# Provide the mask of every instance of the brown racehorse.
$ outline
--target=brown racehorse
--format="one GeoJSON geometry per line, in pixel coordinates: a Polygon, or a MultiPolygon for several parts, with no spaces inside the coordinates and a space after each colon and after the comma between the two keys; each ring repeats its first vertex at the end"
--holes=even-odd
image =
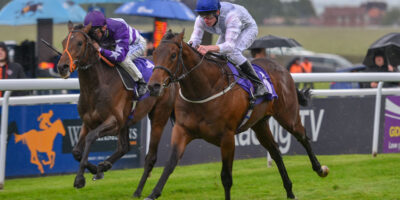
{"type": "Polygon", "coordinates": [[[43,161],[43,165],[49,165],[52,169],[55,163],[55,157],[56,155],[53,149],[54,140],[59,132],[64,137],[65,135],[65,130],[60,118],[53,123],[46,129],[41,131],[31,130],[25,133],[20,135],[14,134],[15,138],[15,144],[21,141],[28,146],[29,150],[30,150],[31,156],[30,162],[38,166],[39,171],[43,174],[44,170],[40,160],[37,153],[39,152],[46,153],[49,160],[47,161],[43,161]]]}
{"type": "Polygon", "coordinates": [[[238,129],[249,107],[249,94],[236,84],[231,90],[223,92],[219,97],[206,101],[200,101],[218,94],[234,82],[234,78],[227,73],[228,69],[226,63],[222,64],[217,61],[206,59],[183,41],[184,33],[174,34],[169,30],[154,53],[154,63],[156,67],[148,84],[150,91],[152,95],[159,95],[165,86],[173,82],[179,82],[181,88],[180,95],[176,100],[175,109],[176,122],[173,128],[171,142],[172,152],[159,181],[147,199],[154,199],[160,196],[163,188],[169,176],[173,171],[183,154],[188,143],[197,138],[201,138],[212,144],[220,146],[222,159],[221,179],[225,190],[225,199],[230,199],[230,191],[232,184],[232,169],[235,146],[234,135],[250,128],[254,130],[261,145],[268,150],[278,167],[288,198],[295,198],[292,189],[292,185],[285,167],[278,147],[269,128],[268,119],[272,116],[304,146],[309,156],[313,169],[319,176],[324,177],[328,175],[328,168],[320,165],[310,146],[305,129],[302,125],[299,113],[299,102],[307,101],[304,94],[296,89],[292,77],[287,70],[273,62],[265,59],[258,59],[253,62],[266,70],[271,77],[272,82],[278,95],[278,99],[263,102],[255,106],[254,110],[250,118],[242,127],[238,129]]]}
{"type": "Polygon", "coordinates": [[[101,61],[98,53],[92,45],[92,41],[88,34],[91,26],[79,26],[73,27],[72,23],[69,23],[69,35],[63,42],[64,51],[57,65],[60,75],[64,78],[68,78],[70,73],[75,70],[75,65],[78,70],[80,89],[80,95],[78,105],[78,111],[83,123],[81,128],[79,141],[73,150],[73,154],[76,160],[80,161],[80,167],[74,182],[75,188],[82,188],[85,184],[84,171],[87,167],[91,173],[96,174],[95,179],[99,179],[103,177],[103,172],[111,168],[113,163],[129,151],[128,127],[133,124],[139,122],[142,118],[148,114],[151,121],[151,138],[149,150],[145,160],[145,170],[141,181],[138,187],[137,194],[140,195],[143,186],[156,161],[158,144],[164,127],[172,112],[177,90],[173,84],[161,97],[149,97],[141,101],[137,102],[134,112],[134,118],[131,120],[127,119],[131,113],[133,105],[133,92],[126,90],[115,68],[107,66],[104,62],[101,61]],[[118,147],[116,152],[103,162],[96,166],[88,162],[88,153],[91,145],[96,139],[108,135],[118,135],[118,147]]]}

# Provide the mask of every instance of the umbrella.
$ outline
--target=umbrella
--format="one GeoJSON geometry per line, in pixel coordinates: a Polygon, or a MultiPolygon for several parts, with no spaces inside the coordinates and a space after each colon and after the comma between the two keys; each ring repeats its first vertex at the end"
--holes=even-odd
{"type": "Polygon", "coordinates": [[[400,65],[400,33],[390,33],[380,38],[371,45],[368,50],[367,53],[366,57],[364,59],[363,64],[367,66],[371,66],[374,65],[374,58],[376,54],[383,54],[389,62],[391,65],[396,66],[400,65]]]}
{"type": "Polygon", "coordinates": [[[53,23],[65,23],[69,21],[76,22],[83,22],[86,12],[78,5],[70,1],[62,0],[13,0],[1,9],[0,14],[0,24],[9,25],[21,25],[36,24],[38,19],[44,19],[49,18],[53,19],[53,23]]]}
{"type": "Polygon", "coordinates": [[[155,17],[158,18],[172,19],[188,21],[194,21],[196,17],[194,13],[186,5],[181,2],[173,0],[142,0],[144,1],[133,2],[129,2],[124,4],[118,8],[115,12],[117,14],[123,14],[139,16],[155,17]]]}
{"type": "Polygon", "coordinates": [[[296,40],[289,38],[281,37],[270,35],[260,38],[255,40],[251,46],[250,45],[249,49],[264,48],[287,47],[301,47],[301,44],[296,41],[296,40]]]}
{"type": "Polygon", "coordinates": [[[72,1],[78,4],[88,4],[105,3],[123,3],[135,1],[136,0],[69,0],[72,1]]]}

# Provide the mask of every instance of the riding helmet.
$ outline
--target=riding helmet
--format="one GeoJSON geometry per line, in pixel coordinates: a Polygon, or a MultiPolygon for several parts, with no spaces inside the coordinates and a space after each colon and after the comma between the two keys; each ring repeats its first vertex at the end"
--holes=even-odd
{"type": "Polygon", "coordinates": [[[221,7],[220,0],[198,0],[197,3],[195,11],[197,12],[201,12],[216,11],[220,9],[221,7]]]}
{"type": "Polygon", "coordinates": [[[91,23],[93,27],[98,27],[106,25],[106,19],[103,13],[99,11],[95,10],[96,11],[92,11],[87,14],[84,20],[84,24],[85,26],[91,23]]]}

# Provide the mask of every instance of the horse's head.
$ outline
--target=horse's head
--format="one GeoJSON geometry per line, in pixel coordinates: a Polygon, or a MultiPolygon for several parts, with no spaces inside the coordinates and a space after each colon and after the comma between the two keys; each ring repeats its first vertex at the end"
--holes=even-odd
{"type": "Polygon", "coordinates": [[[83,25],[79,25],[73,28],[73,24],[69,21],[68,25],[69,35],[64,39],[62,43],[64,51],[57,65],[60,76],[64,78],[68,78],[73,71],[78,67],[87,66],[90,64],[88,62],[89,58],[89,48],[95,49],[91,44],[91,40],[88,34],[91,28],[90,24],[85,27],[83,25]]]}
{"type": "Polygon", "coordinates": [[[151,96],[161,96],[162,94],[163,88],[167,87],[173,82],[179,81],[179,76],[181,76],[183,72],[184,68],[183,60],[182,56],[183,52],[183,45],[187,45],[183,42],[184,34],[184,30],[179,34],[174,34],[170,29],[165,35],[159,45],[155,50],[153,54],[153,59],[155,66],[153,73],[149,81],[148,86],[151,96]]]}

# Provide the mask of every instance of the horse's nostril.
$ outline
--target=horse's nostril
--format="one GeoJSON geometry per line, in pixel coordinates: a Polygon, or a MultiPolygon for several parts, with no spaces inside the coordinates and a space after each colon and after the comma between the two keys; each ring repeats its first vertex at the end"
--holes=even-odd
{"type": "Polygon", "coordinates": [[[57,68],[60,72],[61,71],[69,68],[69,65],[68,64],[64,64],[62,65],[58,65],[57,68]]]}

